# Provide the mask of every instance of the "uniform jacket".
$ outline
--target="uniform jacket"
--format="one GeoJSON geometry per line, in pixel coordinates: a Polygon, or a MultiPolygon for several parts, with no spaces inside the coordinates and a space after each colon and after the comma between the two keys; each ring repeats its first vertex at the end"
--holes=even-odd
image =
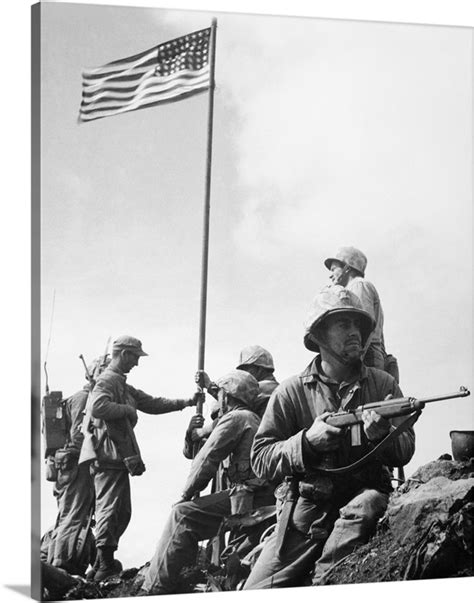
{"type": "Polygon", "coordinates": [[[250,452],[253,440],[260,423],[260,417],[248,408],[242,405],[231,409],[219,419],[209,437],[193,461],[190,473],[184,488],[183,494],[184,498],[191,498],[194,494],[203,490],[214,476],[221,462],[229,456],[228,475],[231,484],[246,483],[256,478],[250,466],[250,452]]]}
{"type": "MultiPolygon", "coordinates": [[[[274,391],[254,440],[251,457],[253,469],[258,477],[276,481],[292,475],[311,474],[312,468],[319,464],[321,457],[308,443],[305,434],[316,417],[327,411],[347,410],[366,403],[384,400],[389,393],[395,398],[403,395],[393,378],[383,371],[361,365],[359,375],[350,383],[338,384],[324,375],[320,369],[319,354],[302,373],[286,380],[274,391]]],[[[383,465],[398,466],[406,464],[414,454],[415,433],[411,428],[401,434],[381,453],[379,458],[369,462],[358,476],[366,485],[384,490],[391,489],[388,469],[383,465]]],[[[362,446],[351,447],[349,432],[337,452],[337,466],[345,466],[359,459],[373,447],[361,428],[362,446]]],[[[391,419],[393,427],[404,421],[404,417],[391,419]]]]}
{"type": "Polygon", "coordinates": [[[384,316],[382,307],[378,293],[374,285],[365,278],[357,276],[350,280],[346,288],[356,294],[359,298],[362,304],[363,309],[371,315],[375,321],[375,328],[371,338],[371,344],[380,348],[385,355],[383,330],[384,320],[384,316]]]}
{"type": "Polygon", "coordinates": [[[266,380],[259,381],[259,393],[255,404],[255,408],[258,414],[262,417],[264,413],[271,395],[278,385],[278,383],[273,375],[266,380]]]}
{"type": "Polygon", "coordinates": [[[86,405],[90,389],[89,384],[86,384],[83,389],[77,392],[68,398],[65,406],[67,419],[69,426],[69,431],[66,446],[67,449],[79,454],[84,437],[81,429],[86,405]]]}
{"type": "Polygon", "coordinates": [[[100,421],[104,422],[109,436],[117,446],[119,454],[122,458],[137,453],[133,448],[126,420],[128,413],[126,407],[131,406],[138,410],[150,414],[162,414],[183,409],[186,405],[186,400],[182,399],[175,400],[159,397],[153,397],[133,387],[126,383],[126,375],[116,368],[107,367],[99,377],[92,391],[90,404],[92,417],[96,420],[95,425],[101,428],[100,421]]]}
{"type": "MultiPolygon", "coordinates": [[[[255,410],[260,417],[262,417],[272,393],[279,384],[273,376],[270,378],[265,380],[259,381],[259,393],[255,402],[254,405],[255,410]]],[[[193,458],[194,447],[194,443],[191,438],[191,433],[186,432],[183,450],[183,454],[186,458],[191,459],[193,458]]],[[[210,435],[218,420],[214,420],[212,424],[208,424],[204,427],[207,432],[205,439],[210,435]]],[[[208,392],[214,397],[217,397],[218,388],[214,388],[212,392],[208,392]]]]}

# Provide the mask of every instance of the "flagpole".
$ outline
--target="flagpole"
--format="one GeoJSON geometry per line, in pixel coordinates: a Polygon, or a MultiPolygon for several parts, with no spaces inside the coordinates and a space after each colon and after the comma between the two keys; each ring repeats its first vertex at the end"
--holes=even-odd
{"type": "MultiPolygon", "coordinates": [[[[208,115],[207,142],[205,193],[203,223],[202,255],[201,274],[200,324],[199,333],[198,370],[204,370],[205,352],[206,318],[209,243],[210,201],[211,177],[212,154],[213,117],[214,103],[215,75],[215,57],[216,41],[217,19],[213,17],[211,27],[209,56],[210,64],[210,73],[208,115]]],[[[203,399],[201,399],[196,408],[196,413],[202,413],[202,409],[203,399]]]]}

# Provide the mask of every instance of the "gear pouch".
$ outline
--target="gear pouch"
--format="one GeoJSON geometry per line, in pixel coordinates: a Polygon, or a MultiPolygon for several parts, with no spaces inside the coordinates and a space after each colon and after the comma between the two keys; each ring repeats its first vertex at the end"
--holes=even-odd
{"type": "Polygon", "coordinates": [[[231,488],[230,492],[231,512],[232,515],[242,515],[253,510],[254,493],[252,489],[244,484],[237,484],[231,488]]]}

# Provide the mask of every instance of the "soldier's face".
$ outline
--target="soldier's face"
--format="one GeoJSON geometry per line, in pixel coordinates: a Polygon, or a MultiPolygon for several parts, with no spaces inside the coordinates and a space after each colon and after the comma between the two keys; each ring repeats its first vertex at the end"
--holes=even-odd
{"type": "Polygon", "coordinates": [[[329,278],[333,284],[338,284],[344,286],[348,283],[348,274],[344,271],[344,267],[342,263],[338,261],[334,261],[331,263],[330,270],[331,273],[329,278]]]}
{"type": "Polygon", "coordinates": [[[122,354],[122,369],[124,373],[128,373],[134,367],[138,365],[139,361],[139,356],[128,350],[124,350],[122,354]]]}
{"type": "Polygon", "coordinates": [[[333,315],[328,316],[325,322],[325,334],[326,342],[332,350],[350,362],[354,362],[360,359],[362,348],[361,322],[357,314],[345,313],[333,315]]]}

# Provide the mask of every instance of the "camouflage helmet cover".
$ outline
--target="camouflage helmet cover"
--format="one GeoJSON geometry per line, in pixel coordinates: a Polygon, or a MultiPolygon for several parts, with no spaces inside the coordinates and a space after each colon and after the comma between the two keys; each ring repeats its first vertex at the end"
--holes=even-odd
{"type": "Polygon", "coordinates": [[[367,265],[367,258],[363,252],[354,247],[348,246],[339,248],[334,257],[327,258],[324,262],[325,265],[329,270],[333,261],[338,261],[354,269],[364,276],[367,265]]]}
{"type": "Polygon", "coordinates": [[[313,339],[315,329],[330,315],[341,313],[350,313],[359,315],[361,322],[362,345],[365,346],[368,338],[375,326],[375,322],[371,315],[362,308],[362,305],[357,295],[345,288],[339,285],[335,285],[323,289],[316,297],[311,307],[305,326],[304,344],[306,348],[312,351],[319,352],[319,344],[313,339]]]}
{"type": "Polygon", "coordinates": [[[251,365],[259,366],[266,369],[274,370],[274,364],[272,355],[264,348],[258,345],[251,345],[242,349],[239,356],[239,365],[235,368],[240,369],[244,366],[251,365]]]}
{"type": "Polygon", "coordinates": [[[244,371],[236,369],[219,378],[216,382],[217,386],[222,389],[228,394],[242,402],[251,408],[259,392],[259,386],[257,380],[250,374],[244,371]]]}

